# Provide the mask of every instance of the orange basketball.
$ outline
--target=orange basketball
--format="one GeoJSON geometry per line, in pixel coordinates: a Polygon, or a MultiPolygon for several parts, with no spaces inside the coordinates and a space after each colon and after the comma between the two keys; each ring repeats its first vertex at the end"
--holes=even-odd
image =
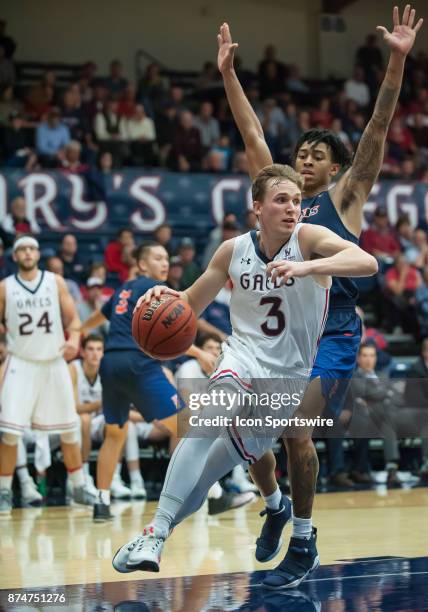
{"type": "Polygon", "coordinates": [[[164,360],[172,359],[182,355],[194,342],[197,331],[197,323],[195,315],[188,303],[177,297],[166,294],[157,299],[153,297],[149,304],[144,303],[133,313],[132,328],[132,333],[135,340],[140,347],[146,354],[155,359],[164,360]]]}

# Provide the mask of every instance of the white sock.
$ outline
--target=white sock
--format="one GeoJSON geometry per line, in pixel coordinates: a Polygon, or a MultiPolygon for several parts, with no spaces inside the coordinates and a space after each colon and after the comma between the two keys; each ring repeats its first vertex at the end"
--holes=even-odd
{"type": "Polygon", "coordinates": [[[142,485],[143,483],[143,479],[141,474],[139,470],[138,469],[134,469],[129,471],[130,480],[131,484],[136,485],[142,485]]]}
{"type": "Polygon", "coordinates": [[[102,503],[106,505],[110,505],[110,492],[111,491],[107,490],[98,489],[97,493],[98,503],[102,503]]]}
{"type": "Polygon", "coordinates": [[[293,528],[292,533],[292,537],[309,539],[312,534],[312,518],[299,518],[294,516],[293,513],[292,520],[293,528]]]}
{"type": "Polygon", "coordinates": [[[264,501],[267,508],[274,510],[279,510],[281,506],[282,502],[282,495],[280,490],[278,486],[277,487],[275,491],[275,492],[268,496],[263,496],[264,501]]]}
{"type": "Polygon", "coordinates": [[[25,466],[18,467],[16,471],[17,471],[17,475],[20,483],[22,485],[24,485],[31,480],[27,465],[23,465],[25,466]]]}
{"type": "Polygon", "coordinates": [[[88,462],[84,462],[83,465],[83,470],[85,475],[88,476],[90,475],[89,464],[88,462]]]}
{"type": "Polygon", "coordinates": [[[0,489],[9,489],[9,491],[12,487],[12,482],[13,476],[11,475],[7,476],[0,476],[0,489]]]}
{"type": "Polygon", "coordinates": [[[114,478],[121,480],[121,471],[122,465],[120,461],[115,468],[114,478]]]}
{"type": "Polygon", "coordinates": [[[70,471],[66,471],[68,472],[68,477],[73,487],[74,488],[78,488],[84,486],[85,481],[84,478],[84,473],[82,468],[78,468],[78,469],[70,471]]]}
{"type": "Polygon", "coordinates": [[[208,492],[208,498],[211,499],[218,499],[222,496],[223,492],[223,490],[219,482],[218,481],[212,485],[208,492]]]}

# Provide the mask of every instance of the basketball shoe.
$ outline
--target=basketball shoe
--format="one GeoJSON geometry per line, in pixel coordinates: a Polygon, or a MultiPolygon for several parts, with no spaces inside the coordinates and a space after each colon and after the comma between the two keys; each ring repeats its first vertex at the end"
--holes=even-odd
{"type": "Polygon", "coordinates": [[[140,482],[131,482],[130,489],[132,498],[135,499],[146,499],[147,497],[147,492],[145,488],[144,482],[143,480],[140,482]]]}
{"type": "Polygon", "coordinates": [[[0,489],[0,514],[10,514],[12,510],[12,493],[11,489],[0,489]]]}
{"type": "Polygon", "coordinates": [[[41,494],[37,489],[36,485],[30,477],[24,484],[21,484],[21,499],[23,506],[41,505],[43,498],[41,494]]]}
{"type": "Polygon", "coordinates": [[[258,562],[267,562],[274,558],[278,553],[282,545],[282,532],[287,523],[292,519],[292,505],[291,500],[283,494],[281,506],[277,511],[266,507],[260,514],[261,517],[266,516],[265,522],[260,535],[256,542],[256,551],[255,555],[258,562]]]}
{"type": "Polygon", "coordinates": [[[255,493],[251,492],[236,494],[224,491],[223,490],[221,497],[217,498],[208,498],[208,515],[214,515],[219,514],[229,510],[236,509],[254,501],[256,497],[255,493]]]}
{"type": "Polygon", "coordinates": [[[115,473],[112,481],[110,489],[112,498],[117,499],[130,499],[132,495],[131,490],[125,484],[119,475],[115,473]]]}
{"type": "Polygon", "coordinates": [[[310,539],[291,537],[287,553],[282,562],[274,569],[268,572],[262,583],[264,587],[271,589],[287,589],[296,587],[313,571],[319,566],[319,557],[316,546],[317,531],[314,527],[310,539]]]}
{"type": "Polygon", "coordinates": [[[139,570],[144,571],[159,572],[160,559],[166,536],[156,530],[151,524],[144,528],[143,533],[137,536],[118,550],[115,555],[112,562],[113,566],[118,572],[127,573],[139,570]]]}
{"type": "Polygon", "coordinates": [[[232,477],[227,481],[229,486],[233,487],[238,493],[245,493],[252,492],[257,493],[258,491],[256,485],[249,480],[247,474],[242,465],[236,465],[232,472],[232,477]]]}

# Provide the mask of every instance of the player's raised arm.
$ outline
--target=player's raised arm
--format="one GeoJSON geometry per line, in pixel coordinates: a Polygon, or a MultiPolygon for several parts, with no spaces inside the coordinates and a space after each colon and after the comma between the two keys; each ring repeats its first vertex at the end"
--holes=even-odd
{"type": "Polygon", "coordinates": [[[377,26],[378,30],[382,32],[385,41],[389,47],[391,53],[386,73],[377,98],[373,114],[366,127],[361,137],[352,166],[339,181],[332,194],[333,199],[340,212],[345,213],[349,209],[353,222],[358,224],[361,230],[361,208],[364,204],[377,178],[382,164],[384,153],[384,147],[390,123],[394,113],[402,84],[405,61],[414,44],[416,35],[424,22],[421,18],[415,23],[415,11],[408,3],[404,9],[401,25],[398,7],[393,8],[393,31],[389,32],[384,26],[377,26]],[[356,215],[354,219],[353,208],[356,215]]]}
{"type": "Polygon", "coordinates": [[[270,262],[267,267],[267,274],[273,280],[277,277],[283,278],[283,282],[292,277],[302,277],[310,275],[349,277],[366,277],[376,274],[378,270],[377,260],[371,255],[364,251],[357,245],[340,237],[330,230],[322,226],[306,224],[302,227],[299,234],[299,243],[301,251],[306,261],[302,262],[282,261],[270,262]]]}
{"type": "Polygon", "coordinates": [[[223,22],[218,35],[218,67],[222,75],[227,98],[235,121],[245,145],[251,179],[255,177],[262,168],[273,163],[271,154],[265,140],[263,130],[259,120],[244,92],[235,72],[233,62],[235,49],[239,47],[237,43],[233,43],[228,24],[223,22]]]}

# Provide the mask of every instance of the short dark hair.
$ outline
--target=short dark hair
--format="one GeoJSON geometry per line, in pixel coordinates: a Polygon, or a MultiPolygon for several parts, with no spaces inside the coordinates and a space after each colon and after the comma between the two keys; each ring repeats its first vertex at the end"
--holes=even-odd
{"type": "Polygon", "coordinates": [[[82,349],[85,349],[88,343],[93,342],[100,342],[104,345],[104,341],[103,337],[97,334],[90,334],[83,339],[81,345],[82,349]]]}
{"type": "Polygon", "coordinates": [[[151,248],[162,246],[163,249],[165,247],[156,241],[149,240],[151,241],[146,241],[137,246],[134,250],[132,254],[133,257],[137,262],[146,257],[151,248]]]}
{"type": "Polygon", "coordinates": [[[202,347],[207,341],[212,340],[219,343],[220,344],[222,343],[221,339],[217,334],[209,332],[207,332],[199,335],[198,336],[197,342],[197,346],[202,347]]]}
{"type": "Polygon", "coordinates": [[[375,350],[375,351],[377,350],[375,344],[370,342],[362,342],[359,347],[358,351],[358,355],[365,349],[370,348],[375,350]]]}
{"type": "Polygon", "coordinates": [[[303,133],[298,140],[295,146],[293,156],[293,164],[295,164],[298,153],[302,145],[306,142],[313,145],[324,143],[329,150],[330,151],[333,163],[338,163],[343,169],[351,165],[352,157],[348,150],[340,138],[330,130],[314,128],[303,133]]]}
{"type": "Polygon", "coordinates": [[[124,228],[120,228],[117,232],[117,237],[119,238],[123,233],[128,232],[132,234],[133,234],[133,230],[131,228],[127,227],[122,227],[124,228]]]}

